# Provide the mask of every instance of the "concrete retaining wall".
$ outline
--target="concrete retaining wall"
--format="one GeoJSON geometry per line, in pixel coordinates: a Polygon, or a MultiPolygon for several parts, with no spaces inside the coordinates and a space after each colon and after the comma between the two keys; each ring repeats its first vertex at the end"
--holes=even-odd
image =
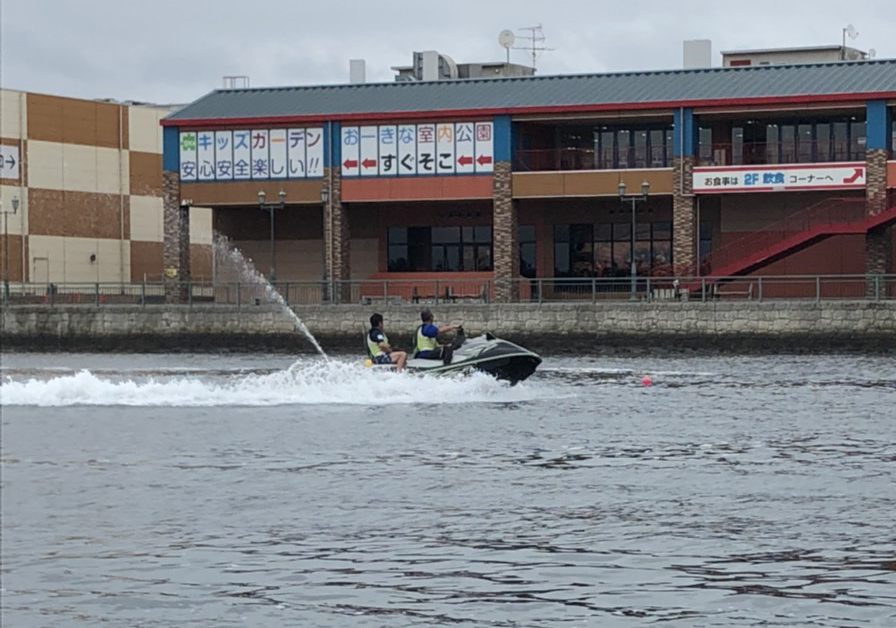
{"type": "MultiPolygon", "coordinates": [[[[462,323],[470,336],[487,330],[538,349],[573,350],[600,347],[747,349],[872,350],[896,350],[896,301],[778,301],[770,302],[698,302],[543,304],[441,304],[433,307],[437,323],[462,323]]],[[[0,335],[5,349],[223,350],[232,349],[279,349],[291,351],[314,351],[312,346],[296,329],[292,318],[277,306],[146,306],[14,306],[3,309],[0,335]]],[[[344,305],[297,306],[294,310],[326,350],[347,349],[360,351],[362,332],[376,306],[344,305]]],[[[386,320],[386,330],[394,344],[408,347],[419,320],[420,305],[392,304],[378,307],[386,320]]]]}

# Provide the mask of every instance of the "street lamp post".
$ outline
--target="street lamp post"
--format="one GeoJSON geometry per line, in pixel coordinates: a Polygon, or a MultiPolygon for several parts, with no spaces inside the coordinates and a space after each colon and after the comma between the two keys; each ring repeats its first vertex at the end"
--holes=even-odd
{"type": "Polygon", "coordinates": [[[270,216],[270,262],[269,281],[272,285],[276,281],[275,266],[275,217],[274,213],[276,209],[283,209],[285,204],[286,195],[285,191],[281,189],[279,193],[279,203],[271,204],[265,204],[265,193],[263,189],[258,192],[258,200],[260,208],[269,212],[270,216]]]}
{"type": "Polygon", "coordinates": [[[649,192],[649,182],[645,180],[641,185],[641,196],[635,195],[627,197],[625,196],[626,187],[624,182],[620,181],[618,185],[618,191],[620,199],[624,204],[629,199],[631,203],[631,236],[630,259],[630,301],[637,301],[637,275],[635,257],[636,210],[636,203],[639,201],[646,202],[649,192]]]}
{"type": "Polygon", "coordinates": [[[9,298],[9,255],[8,232],[8,217],[9,213],[16,214],[19,205],[19,201],[18,197],[13,197],[11,200],[12,211],[7,210],[3,210],[4,220],[4,270],[3,274],[4,294],[4,302],[8,302],[9,298]]]}

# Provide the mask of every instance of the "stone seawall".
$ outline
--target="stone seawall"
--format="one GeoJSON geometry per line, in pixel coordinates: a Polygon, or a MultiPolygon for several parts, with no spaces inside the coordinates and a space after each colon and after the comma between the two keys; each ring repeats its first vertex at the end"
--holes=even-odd
{"type": "MultiPolygon", "coordinates": [[[[462,323],[468,335],[489,331],[539,350],[575,351],[599,348],[683,348],[730,350],[896,350],[896,301],[743,301],[739,302],[700,302],[537,304],[440,304],[432,307],[438,324],[462,323]]],[[[3,309],[0,333],[4,350],[154,350],[251,350],[314,351],[312,345],[296,330],[289,316],[277,306],[145,306],[14,306],[3,309]]],[[[394,344],[410,348],[422,305],[389,304],[377,306],[345,305],[296,306],[294,310],[326,350],[361,350],[361,340],[369,315],[377,308],[386,318],[386,330],[394,344]]]]}

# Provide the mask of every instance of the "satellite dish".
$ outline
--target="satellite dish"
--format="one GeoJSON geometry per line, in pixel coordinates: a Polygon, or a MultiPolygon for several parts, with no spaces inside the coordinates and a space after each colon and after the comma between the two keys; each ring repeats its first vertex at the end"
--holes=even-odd
{"type": "Polygon", "coordinates": [[[858,36],[858,32],[852,24],[847,24],[849,25],[845,28],[845,33],[851,38],[849,39],[854,39],[858,36]]]}
{"type": "Polygon", "coordinates": [[[510,49],[513,45],[515,38],[514,34],[510,29],[505,29],[500,32],[498,39],[498,44],[506,49],[510,49]]]}
{"type": "Polygon", "coordinates": [[[874,59],[876,56],[876,51],[873,47],[868,51],[867,55],[869,59],[874,59]]]}

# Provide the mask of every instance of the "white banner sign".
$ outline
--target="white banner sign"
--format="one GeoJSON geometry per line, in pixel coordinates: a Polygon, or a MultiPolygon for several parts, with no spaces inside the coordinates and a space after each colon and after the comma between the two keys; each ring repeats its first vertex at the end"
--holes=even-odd
{"type": "Polygon", "coordinates": [[[216,181],[262,179],[297,179],[322,177],[324,164],[323,153],[323,128],[301,128],[297,129],[276,129],[181,132],[179,137],[180,177],[181,181],[216,181]]]}
{"type": "Polygon", "coordinates": [[[215,143],[215,132],[207,131],[196,133],[197,141],[197,180],[214,180],[216,172],[215,143]]]}
{"type": "Polygon", "coordinates": [[[215,131],[215,176],[216,180],[228,180],[232,179],[234,175],[233,140],[233,133],[230,131],[215,131]]]}
{"type": "Polygon", "coordinates": [[[179,136],[179,149],[180,179],[183,181],[195,181],[198,175],[197,168],[197,134],[194,132],[181,132],[179,136]]]}
{"type": "Polygon", "coordinates": [[[693,189],[695,193],[750,192],[764,192],[788,190],[811,190],[861,188],[866,186],[865,164],[861,162],[807,165],[773,165],[726,167],[695,167],[693,175],[693,189]]]}
{"type": "Polygon", "coordinates": [[[494,172],[493,122],[441,122],[433,123],[351,127],[342,127],[341,168],[342,176],[373,176],[442,175],[486,173],[494,172]]]}
{"type": "Polygon", "coordinates": [[[19,146],[0,145],[0,178],[15,179],[19,178],[19,146]]]}

